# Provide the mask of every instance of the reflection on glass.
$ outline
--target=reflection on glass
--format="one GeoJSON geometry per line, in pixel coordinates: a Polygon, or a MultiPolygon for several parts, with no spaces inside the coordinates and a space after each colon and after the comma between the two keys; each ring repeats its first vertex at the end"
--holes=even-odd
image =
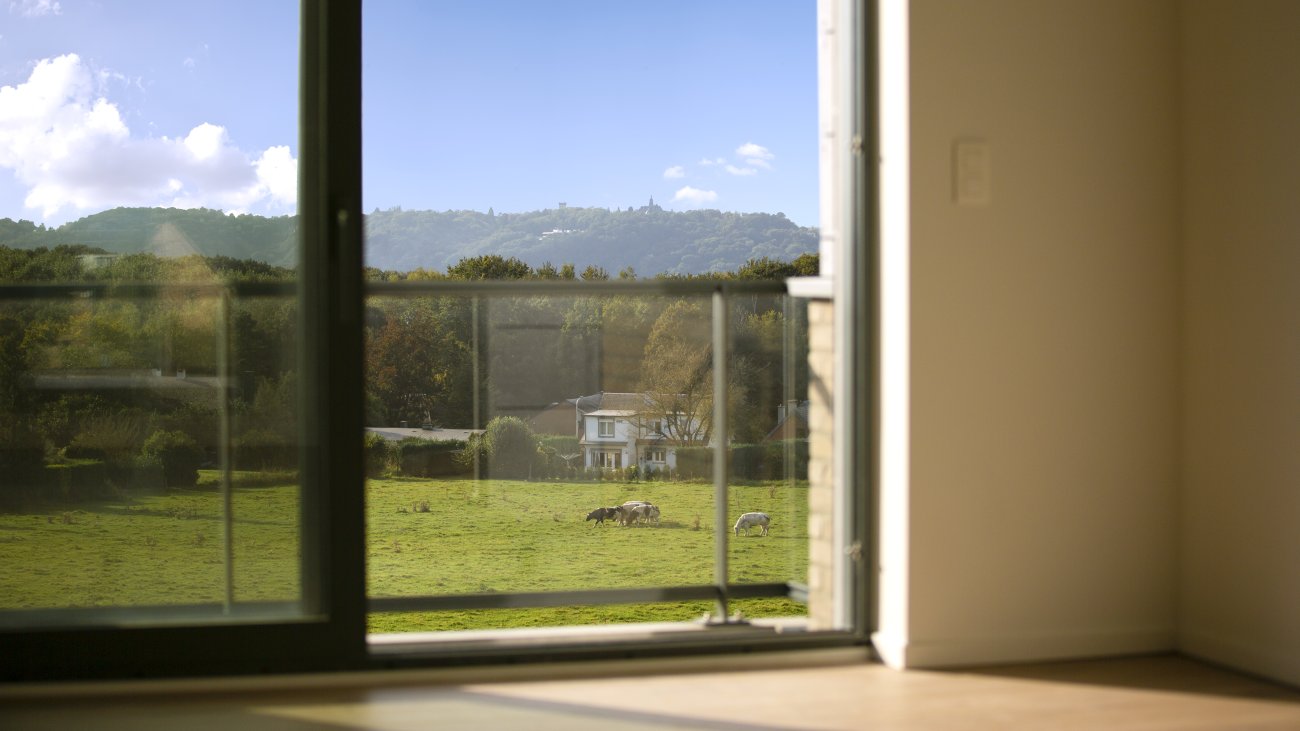
{"type": "MultiPolygon", "coordinates": [[[[296,307],[289,297],[237,298],[199,258],[172,261],[139,254],[122,262],[150,260],[158,280],[184,279],[186,283],[113,285],[120,263],[112,262],[83,276],[83,283],[31,288],[27,299],[6,298],[0,306],[5,391],[0,456],[4,467],[0,514],[0,609],[220,604],[228,612],[232,602],[296,600],[298,593],[297,420],[293,328],[296,307]]],[[[57,254],[33,252],[32,259],[57,254]]]]}
{"type": "Polygon", "coordinates": [[[162,2],[145,11],[108,4],[16,3],[5,18],[5,37],[24,40],[0,47],[0,176],[8,182],[0,188],[0,624],[16,627],[126,621],[133,623],[297,613],[300,591],[298,356],[296,177],[298,4],[288,2],[236,2],[210,6],[162,2]]]}
{"type": "MultiPolygon", "coordinates": [[[[715,498],[712,479],[715,446],[712,313],[710,297],[635,294],[506,296],[413,294],[403,297],[371,296],[367,309],[368,580],[371,597],[398,597],[710,585],[714,578],[715,498]]],[[[803,581],[807,570],[806,427],[799,427],[798,384],[787,383],[805,337],[801,320],[788,321],[786,296],[739,296],[731,302],[728,392],[732,501],[772,515],[770,538],[732,544],[733,581],[739,583],[803,581]],[[790,419],[783,419],[783,400],[794,405],[790,419]]],[[[694,619],[710,608],[707,601],[648,609],[642,605],[371,615],[371,629],[382,632],[534,625],[694,619]]],[[[763,599],[740,605],[756,616],[803,614],[804,608],[786,599],[763,599]]]]}

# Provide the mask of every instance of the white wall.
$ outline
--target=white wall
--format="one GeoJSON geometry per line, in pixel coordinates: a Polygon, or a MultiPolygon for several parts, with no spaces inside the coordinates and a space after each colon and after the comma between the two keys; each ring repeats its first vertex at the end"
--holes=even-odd
{"type": "Polygon", "coordinates": [[[1181,645],[1187,652],[1300,685],[1300,139],[1300,4],[1290,0],[1194,1],[1184,5],[1185,229],[1186,259],[1185,456],[1181,590],[1181,645]]]}
{"type": "Polygon", "coordinates": [[[1300,685],[1300,140],[1300,4],[1289,0],[912,0],[910,4],[910,186],[907,457],[906,493],[882,495],[882,504],[898,504],[904,547],[882,559],[881,653],[896,666],[949,665],[1174,649],[1300,685]],[[985,140],[992,152],[992,201],[983,207],[953,203],[952,149],[958,139],[985,140]]]}
{"type": "Polygon", "coordinates": [[[911,343],[907,575],[903,630],[881,625],[894,665],[946,665],[1147,651],[1174,647],[1176,622],[1179,448],[1179,238],[1178,13],[1174,0],[912,0],[910,44],[911,343]],[[958,139],[983,139],[992,151],[992,203],[971,208],[953,203],[952,148],[958,139]]]}

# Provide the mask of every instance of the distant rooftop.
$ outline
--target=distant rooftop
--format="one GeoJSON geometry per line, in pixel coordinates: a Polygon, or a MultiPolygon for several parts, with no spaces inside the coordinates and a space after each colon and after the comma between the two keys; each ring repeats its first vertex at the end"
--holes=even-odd
{"type": "Polygon", "coordinates": [[[453,429],[435,428],[431,429],[394,427],[366,427],[365,432],[374,433],[390,441],[399,441],[412,438],[433,441],[468,441],[470,435],[483,433],[483,429],[453,429]]]}

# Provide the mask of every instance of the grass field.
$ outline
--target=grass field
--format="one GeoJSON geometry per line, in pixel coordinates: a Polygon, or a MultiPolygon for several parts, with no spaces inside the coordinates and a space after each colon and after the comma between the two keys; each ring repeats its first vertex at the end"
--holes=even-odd
{"type": "MultiPolygon", "coordinates": [[[[371,480],[367,487],[368,589],[372,597],[708,584],[713,580],[713,487],[702,483],[570,483],[402,478],[371,480]],[[662,508],[660,527],[627,527],[583,521],[588,510],[633,499],[649,500],[662,508]]],[[[201,489],[21,513],[0,514],[0,608],[213,603],[224,597],[223,538],[220,495],[213,489],[201,489]]],[[[234,588],[237,601],[292,600],[298,592],[297,487],[281,485],[234,490],[234,588]]],[[[773,483],[731,487],[728,522],[743,511],[763,510],[773,517],[770,535],[732,538],[729,551],[731,582],[805,581],[808,551],[806,486],[773,483]]],[[[388,632],[695,619],[712,607],[706,602],[541,609],[376,614],[370,618],[371,631],[388,632]]],[[[741,601],[737,606],[748,616],[803,615],[804,607],[783,598],[741,601]]]]}

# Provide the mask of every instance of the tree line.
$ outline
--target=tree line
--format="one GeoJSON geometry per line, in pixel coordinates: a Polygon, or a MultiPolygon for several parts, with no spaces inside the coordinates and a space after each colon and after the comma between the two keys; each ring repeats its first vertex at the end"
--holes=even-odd
{"type": "MultiPolygon", "coordinates": [[[[86,258],[106,251],[83,244],[27,249],[0,248],[0,283],[165,283],[156,298],[7,299],[0,303],[0,466],[11,479],[37,483],[50,464],[88,472],[90,483],[130,484],[147,467],[165,483],[183,478],[156,472],[164,462],[212,463],[218,450],[220,417],[215,383],[223,353],[228,360],[231,443],[237,469],[294,469],[297,457],[297,305],[292,297],[241,298],[223,306],[218,298],[195,296],[184,285],[235,282],[293,282],[295,270],[254,260],[220,256],[162,257],[147,253],[125,254],[88,264],[86,258]]],[[[498,416],[526,417],[562,399],[604,391],[642,392],[663,400],[663,414],[694,413],[696,433],[675,435],[684,444],[708,442],[712,384],[708,300],[684,297],[583,294],[580,285],[564,296],[373,296],[365,304],[366,424],[374,427],[430,422],[449,428],[481,428],[498,416]]],[[[728,379],[733,418],[730,431],[741,441],[758,441],[773,424],[776,407],[788,392],[783,381],[794,371],[793,393],[804,393],[806,373],[802,357],[786,363],[789,350],[805,352],[806,334],[779,296],[736,297],[730,313],[733,338],[728,379]]],[[[510,256],[484,255],[462,259],[444,270],[366,270],[370,281],[545,279],[570,280],[637,279],[630,267],[612,275],[599,266],[531,265],[510,256]]],[[[761,257],[709,278],[763,279],[816,274],[815,254],[786,261],[761,257]]]]}

